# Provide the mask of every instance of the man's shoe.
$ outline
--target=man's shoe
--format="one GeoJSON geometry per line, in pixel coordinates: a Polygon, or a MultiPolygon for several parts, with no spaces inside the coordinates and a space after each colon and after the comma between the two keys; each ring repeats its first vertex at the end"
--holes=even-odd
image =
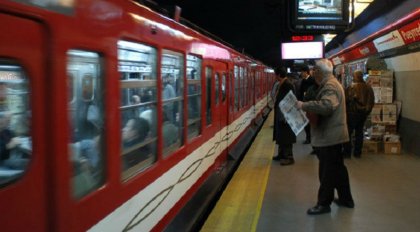
{"type": "Polygon", "coordinates": [[[333,200],[334,203],[341,207],[354,208],[355,205],[353,201],[343,201],[339,199],[338,200],[337,198],[333,200]]]}
{"type": "Polygon", "coordinates": [[[307,210],[307,214],[312,215],[317,215],[331,212],[331,210],[330,206],[327,206],[317,205],[307,210]]]}
{"type": "Polygon", "coordinates": [[[277,161],[282,159],[279,157],[281,156],[275,156],[271,159],[277,161]]]}
{"type": "Polygon", "coordinates": [[[285,165],[290,165],[294,164],[294,159],[284,159],[280,160],[280,165],[287,166],[285,165]]]}

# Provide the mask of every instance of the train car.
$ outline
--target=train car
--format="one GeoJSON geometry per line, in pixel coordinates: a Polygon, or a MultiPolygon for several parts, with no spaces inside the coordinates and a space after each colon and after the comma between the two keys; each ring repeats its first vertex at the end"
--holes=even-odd
{"type": "Polygon", "coordinates": [[[56,1],[52,0],[5,0],[0,2],[0,135],[0,223],[2,231],[166,231],[192,228],[229,177],[269,111],[269,91],[274,81],[272,69],[216,40],[156,12],[137,1],[101,0],[56,1]]]}
{"type": "Polygon", "coordinates": [[[387,3],[382,1],[375,1],[372,9],[379,9],[369,14],[361,14],[354,30],[345,34],[341,35],[326,47],[326,55],[334,62],[337,76],[341,79],[345,87],[351,84],[352,74],[356,69],[362,70],[366,75],[367,81],[371,83],[374,89],[378,110],[373,112],[375,123],[384,127],[379,133],[400,134],[403,151],[416,154],[420,153],[419,136],[414,131],[420,127],[420,114],[418,108],[414,107],[417,103],[417,88],[420,84],[418,77],[420,73],[419,61],[420,57],[420,12],[419,1],[398,1],[398,5],[385,12],[379,12],[380,9],[387,9],[387,3]],[[389,77],[377,79],[370,76],[389,77]]]}

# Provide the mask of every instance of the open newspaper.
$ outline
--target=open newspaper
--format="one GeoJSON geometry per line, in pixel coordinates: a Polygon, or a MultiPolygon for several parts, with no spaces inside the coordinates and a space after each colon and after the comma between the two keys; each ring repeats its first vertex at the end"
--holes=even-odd
{"type": "Polygon", "coordinates": [[[289,125],[296,136],[300,133],[309,122],[309,121],[304,112],[296,107],[297,99],[295,95],[294,95],[292,91],[288,91],[290,92],[280,101],[279,106],[280,109],[283,114],[285,119],[289,125]]]}

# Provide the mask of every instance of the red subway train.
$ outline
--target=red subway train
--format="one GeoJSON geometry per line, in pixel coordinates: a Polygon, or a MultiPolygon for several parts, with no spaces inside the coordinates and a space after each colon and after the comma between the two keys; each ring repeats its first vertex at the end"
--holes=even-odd
{"type": "Polygon", "coordinates": [[[189,28],[168,17],[158,13],[136,1],[104,0],[89,0],[67,1],[3,0],[0,4],[0,147],[0,231],[175,231],[179,223],[192,228],[204,213],[211,197],[215,197],[241,159],[241,155],[253,138],[270,110],[268,93],[274,81],[274,75],[271,68],[252,58],[234,50],[230,46],[194,29],[189,28]]]}

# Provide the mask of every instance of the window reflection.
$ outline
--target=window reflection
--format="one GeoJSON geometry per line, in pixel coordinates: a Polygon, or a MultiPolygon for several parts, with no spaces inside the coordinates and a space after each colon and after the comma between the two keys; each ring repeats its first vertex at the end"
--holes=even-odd
{"type": "Polygon", "coordinates": [[[24,172],[27,168],[32,156],[31,118],[29,102],[29,83],[21,66],[10,61],[1,59],[0,64],[0,187],[22,176],[24,172]]]}
{"type": "Polygon", "coordinates": [[[162,59],[161,76],[162,74],[162,89],[163,123],[162,127],[163,143],[163,156],[167,156],[184,144],[183,137],[183,102],[184,104],[183,93],[184,72],[183,70],[184,58],[182,54],[168,50],[163,50],[162,59]]]}
{"type": "Polygon", "coordinates": [[[201,134],[201,66],[202,60],[196,56],[188,55],[187,58],[187,75],[187,82],[188,86],[187,90],[188,102],[188,118],[187,122],[188,132],[188,139],[191,139],[201,134]]]}
{"type": "Polygon", "coordinates": [[[157,103],[156,56],[156,49],[143,44],[125,41],[118,41],[118,52],[120,80],[120,87],[121,139],[121,151],[122,177],[124,180],[133,176],[151,166],[157,159],[157,113],[156,109],[157,103]]]}
{"type": "Polygon", "coordinates": [[[73,196],[77,198],[82,197],[100,187],[105,181],[104,151],[103,146],[104,134],[104,110],[102,77],[100,59],[99,54],[93,52],[78,50],[69,50],[67,54],[68,56],[67,71],[68,75],[67,80],[68,96],[68,104],[70,131],[70,138],[69,147],[70,159],[73,165],[72,190],[73,196]]]}
{"type": "Polygon", "coordinates": [[[206,107],[206,125],[210,125],[212,122],[211,104],[212,100],[211,98],[212,90],[212,84],[211,82],[213,70],[211,67],[206,67],[206,107]]]}

